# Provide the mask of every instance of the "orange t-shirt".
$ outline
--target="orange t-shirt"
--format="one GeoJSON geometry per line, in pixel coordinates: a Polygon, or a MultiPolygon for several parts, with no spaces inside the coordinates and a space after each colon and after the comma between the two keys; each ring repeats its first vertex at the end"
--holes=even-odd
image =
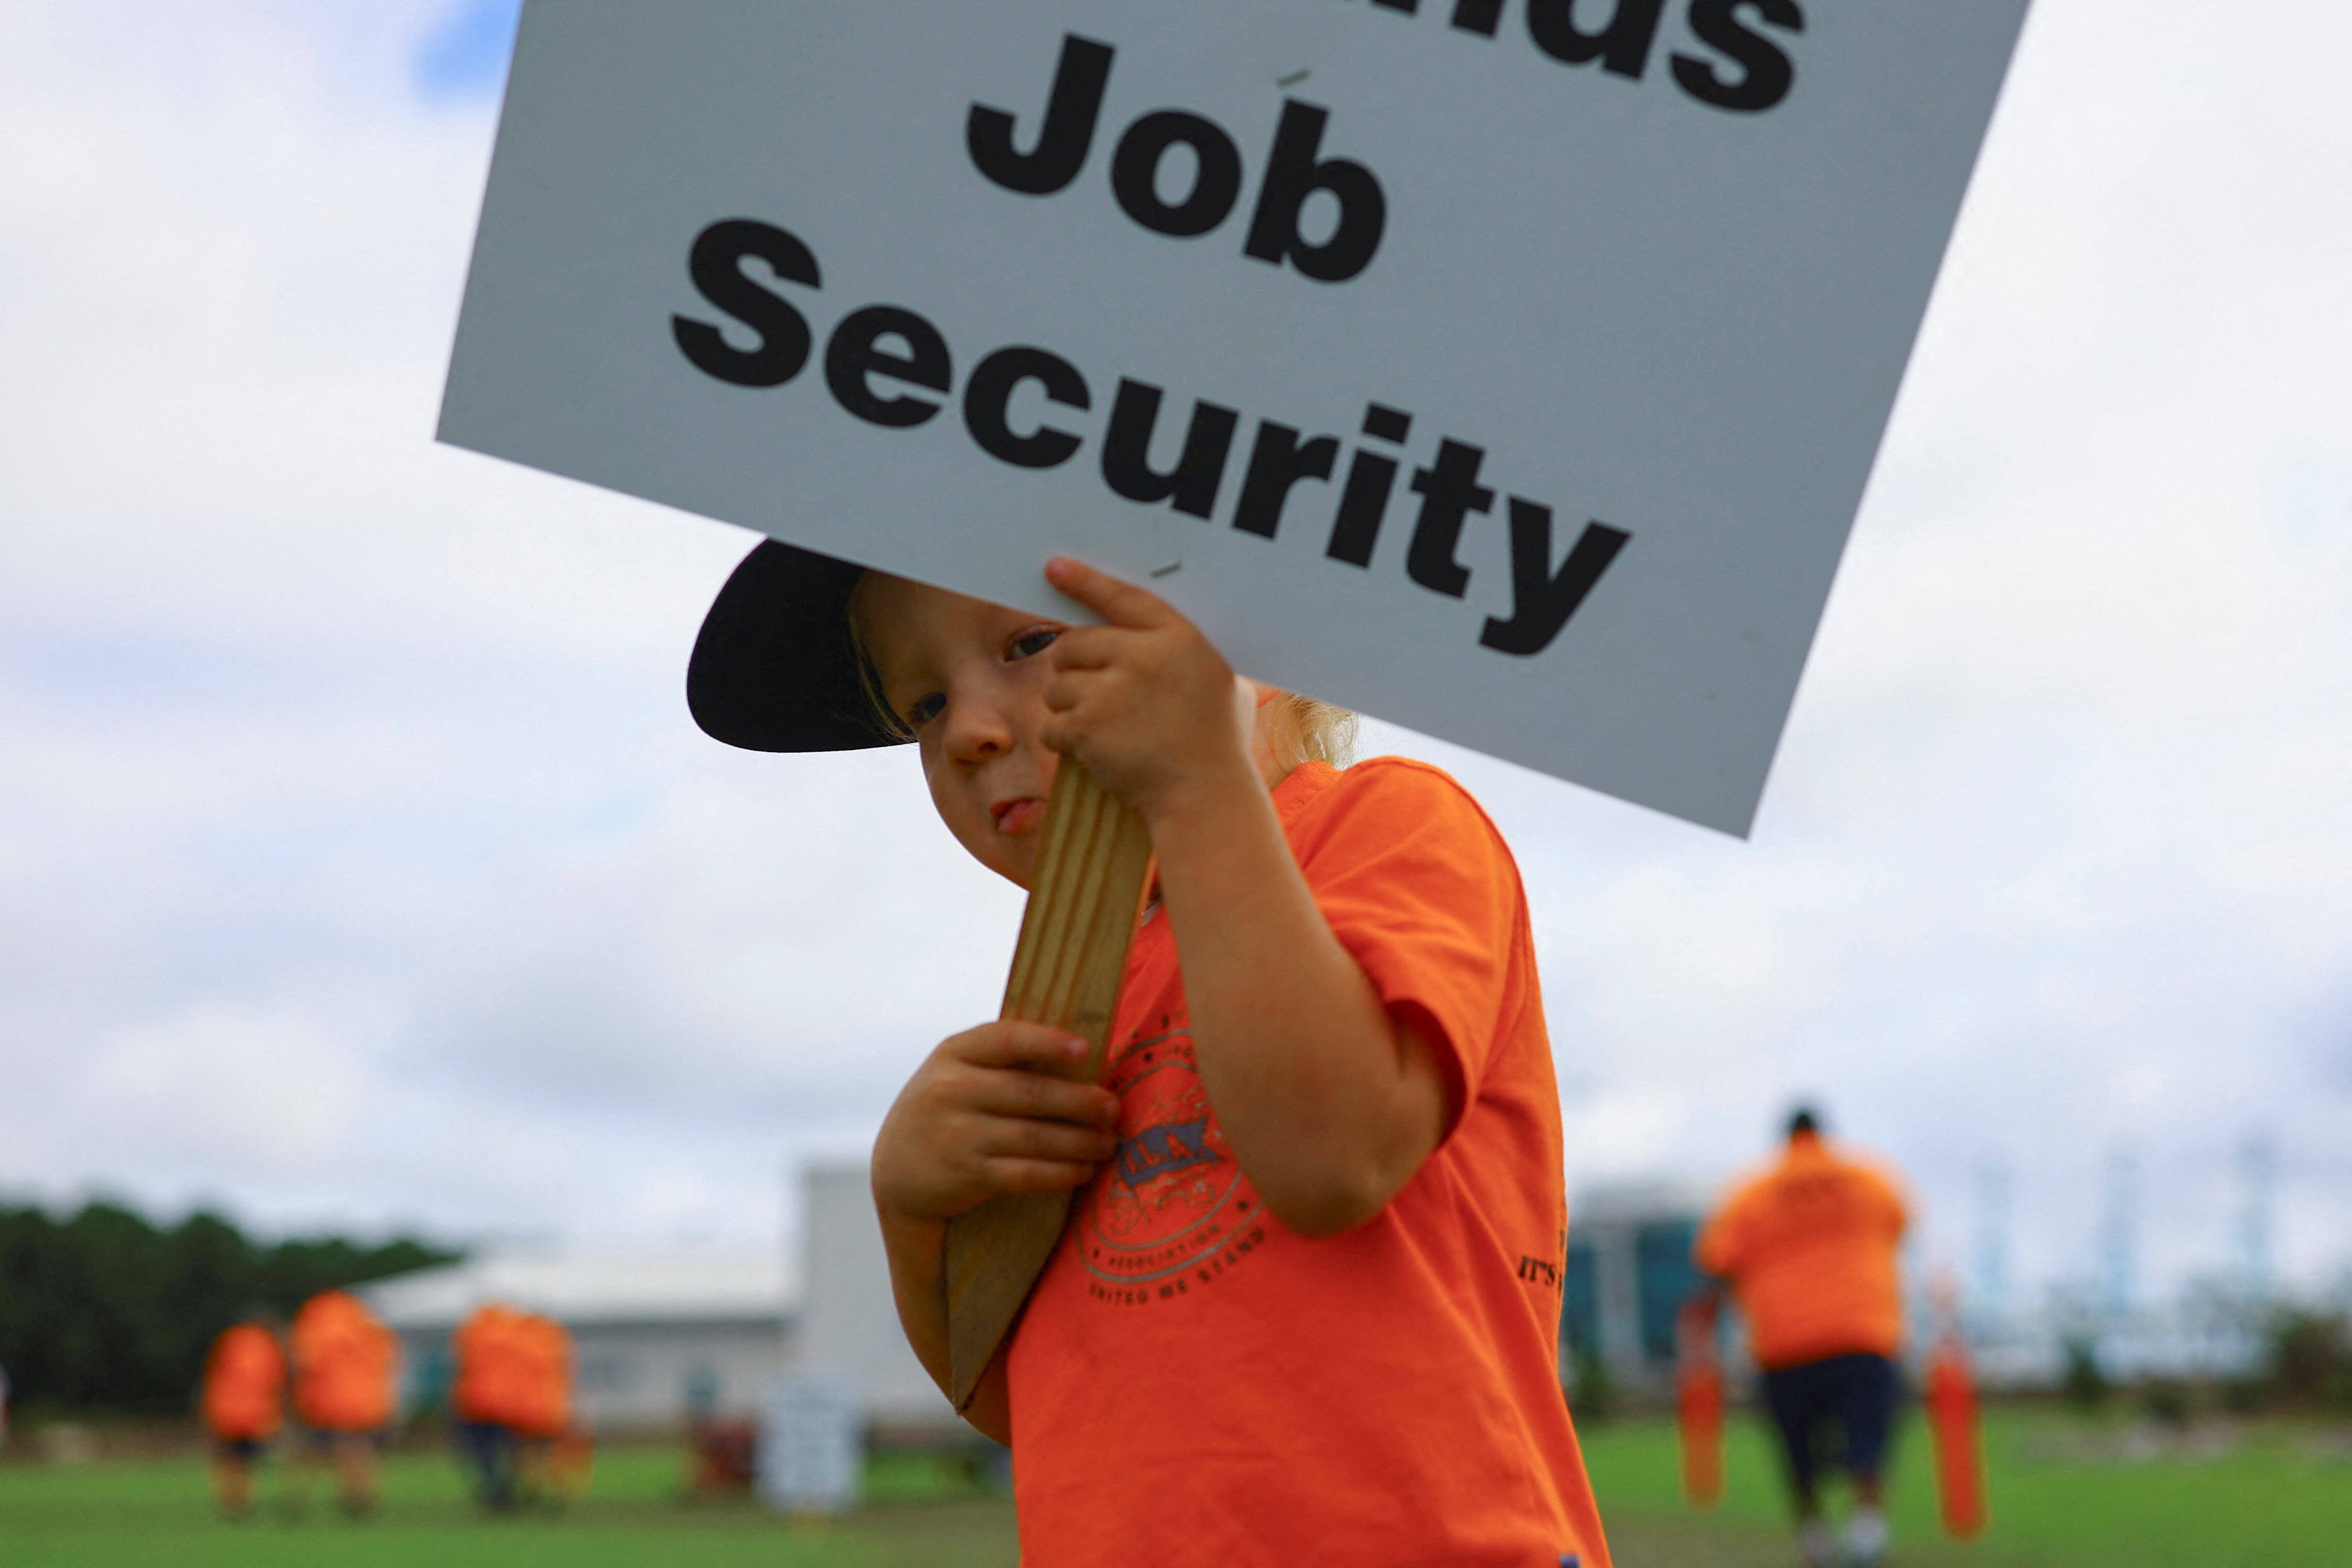
{"type": "Polygon", "coordinates": [[[372,1432],[387,1425],[393,1417],[396,1338],[355,1296],[335,1290],[314,1296],[298,1312],[292,1327],[296,1410],[304,1424],[316,1430],[332,1432],[372,1432]]]}
{"type": "Polygon", "coordinates": [[[483,1306],[465,1321],[453,1336],[457,1369],[451,1402],[461,1419],[508,1426],[529,1437],[552,1437],[565,1429],[571,1419],[572,1347],[569,1333],[552,1320],[494,1304],[483,1306]]]}
{"type": "Polygon", "coordinates": [[[571,1423],[572,1341],[567,1330],[551,1319],[527,1314],[521,1321],[520,1346],[527,1369],[520,1384],[521,1402],[511,1413],[511,1424],[530,1437],[551,1437],[562,1434],[571,1423]]]}
{"type": "Polygon", "coordinates": [[[1269,1213],[1230,1153],[1199,1075],[1169,922],[1155,913],[1136,936],[1105,1082],[1122,1100],[1119,1152],[1076,1197],[1071,1222],[1017,1326],[1007,1364],[1024,1564],[1030,1568],[1316,1563],[1608,1568],[1608,1552],[1556,1372],[1566,1213],[1559,1104],[1524,898],[1509,851],[1474,800],[1438,769],[1388,758],[1339,773],[1319,763],[1297,768],[1273,794],[1290,844],[1328,923],[1397,1018],[1431,1044],[1445,1074],[1454,1121],[1439,1148],[1379,1216],[1350,1233],[1313,1240],[1290,1232],[1269,1213]]]}
{"type": "Polygon", "coordinates": [[[1866,1166],[1832,1153],[1816,1134],[1792,1136],[1780,1161],[1738,1187],[1697,1239],[1694,1255],[1702,1270],[1730,1281],[1747,1319],[1755,1357],[1766,1369],[1778,1369],[1843,1354],[1896,1354],[1903,1340],[1903,1316],[1896,1251],[1906,1223],[1906,1207],[1893,1182],[1866,1166]]]}
{"type": "Polygon", "coordinates": [[[216,1338],[206,1358],[201,1408],[206,1427],[215,1437],[225,1441],[257,1441],[272,1437],[281,1423],[280,1394],[285,1381],[285,1361],[275,1335],[255,1323],[233,1325],[216,1338]]]}
{"type": "Polygon", "coordinates": [[[507,1424],[515,1409],[528,1402],[530,1372],[527,1354],[520,1346],[522,1314],[502,1305],[489,1304],[477,1309],[454,1332],[452,1341],[456,1366],[450,1403],[460,1420],[507,1424]]]}

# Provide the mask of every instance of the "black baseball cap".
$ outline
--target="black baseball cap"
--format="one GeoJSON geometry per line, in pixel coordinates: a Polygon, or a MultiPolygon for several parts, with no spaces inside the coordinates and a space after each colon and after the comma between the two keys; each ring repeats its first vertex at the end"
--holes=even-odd
{"type": "Polygon", "coordinates": [[[848,623],[848,602],[866,569],[771,538],[755,547],[735,569],[711,605],[696,641],[686,680],[691,715],[704,732],[730,746],[764,752],[839,751],[902,744],[907,737],[891,733],[877,710],[848,623]]]}

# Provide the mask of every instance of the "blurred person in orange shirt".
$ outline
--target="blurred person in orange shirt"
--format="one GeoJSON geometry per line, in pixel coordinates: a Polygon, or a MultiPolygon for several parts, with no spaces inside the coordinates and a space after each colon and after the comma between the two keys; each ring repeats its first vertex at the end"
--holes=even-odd
{"type": "Polygon", "coordinates": [[[556,1479],[551,1466],[560,1438],[567,1441],[567,1457],[578,1448],[572,1415],[572,1343],[568,1332],[553,1320],[494,1303],[480,1308],[459,1326],[452,1342],[457,1367],[452,1396],[461,1447],[476,1478],[478,1496],[486,1508],[500,1512],[548,1493],[556,1479]]]}
{"type": "Polygon", "coordinates": [[[346,1291],[330,1291],[312,1297],[298,1312],[292,1327],[295,1409],[315,1451],[333,1460],[341,1505],[354,1517],[372,1511],[376,1501],[376,1472],[380,1448],[394,1413],[398,1341],[362,1302],[346,1291]]]}
{"type": "Polygon", "coordinates": [[[201,1415],[215,1445],[213,1473],[216,1495],[223,1509],[233,1517],[245,1515],[252,1502],[255,1466],[282,1426],[287,1360],[266,1313],[257,1312],[216,1337],[206,1357],[201,1394],[201,1415]]]}
{"type": "Polygon", "coordinates": [[[1883,1509],[1884,1464],[1901,1388],[1897,1362],[1905,1333],[1897,1253],[1907,1222],[1906,1206],[1893,1176],[1851,1150],[1827,1145],[1816,1113],[1800,1108],[1790,1120],[1786,1147],[1777,1162],[1738,1185],[1698,1236],[1694,1253],[1699,1269],[1729,1287],[1747,1319],[1752,1351],[1763,1373],[1763,1397],[1783,1448],[1805,1562],[1819,1568],[1835,1561],[1835,1543],[1823,1517],[1820,1490],[1822,1452],[1833,1432],[1843,1438],[1842,1464],[1855,1488],[1856,1507],[1844,1539],[1846,1562],[1864,1566],[1883,1562],[1890,1538],[1883,1509]]]}
{"type": "Polygon", "coordinates": [[[574,1350],[572,1336],[562,1325],[550,1317],[529,1317],[531,1334],[533,1403],[522,1415],[521,1430],[527,1487],[551,1501],[576,1501],[586,1487],[592,1452],[591,1439],[576,1415],[573,1400],[574,1350]]]}
{"type": "Polygon", "coordinates": [[[460,1455],[472,1475],[478,1501],[495,1512],[511,1509],[517,1500],[517,1439],[510,1414],[529,1397],[519,1391],[529,1377],[526,1356],[520,1346],[522,1314],[498,1302],[478,1307],[456,1330],[451,1340],[455,1368],[451,1390],[451,1406],[460,1455]]]}

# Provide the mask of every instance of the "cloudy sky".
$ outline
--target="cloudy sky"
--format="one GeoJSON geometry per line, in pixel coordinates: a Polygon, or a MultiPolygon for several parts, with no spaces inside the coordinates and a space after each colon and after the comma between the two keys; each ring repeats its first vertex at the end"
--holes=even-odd
{"type": "MultiPolygon", "coordinates": [[[[744,534],[434,445],[430,436],[496,113],[511,5],[450,0],[8,0],[0,17],[0,1193],[61,1202],[111,1192],[168,1212],[209,1200],[269,1228],[423,1227],[445,1237],[769,1243],[789,1224],[782,1174],[795,1159],[859,1148],[905,1074],[938,1037],[993,1012],[1019,902],[952,850],[902,754],[792,760],[732,754],[693,730],[679,695],[684,651],[744,534]]],[[[2352,114],[2340,80],[2352,13],[2336,0],[2239,0],[2225,35],[2200,0],[2040,0],[1750,842],[1741,843],[1401,732],[1369,738],[1453,767],[1496,813],[1521,855],[1538,925],[1575,1183],[1658,1175],[1712,1182],[1755,1155],[1791,1095],[1819,1094],[1843,1129],[1902,1161],[1926,1200],[1922,1256],[1970,1261],[1986,1171],[2008,1173],[2022,1281],[2084,1273],[2113,1160],[2134,1162],[2147,1288],[2229,1261],[2243,1143],[2276,1148],[2281,1260],[2311,1280],[2352,1264],[2352,114]]]]}

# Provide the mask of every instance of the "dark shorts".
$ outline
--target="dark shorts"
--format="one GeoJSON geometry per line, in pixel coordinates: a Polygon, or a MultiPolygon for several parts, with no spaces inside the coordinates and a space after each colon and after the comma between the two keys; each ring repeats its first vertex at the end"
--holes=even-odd
{"type": "Polygon", "coordinates": [[[473,1471],[478,1500],[489,1509],[502,1511],[515,1507],[518,1500],[519,1439],[513,1429],[500,1423],[462,1420],[456,1424],[455,1436],[461,1458],[473,1471]]]}
{"type": "Polygon", "coordinates": [[[259,1458],[267,1446],[266,1439],[247,1437],[234,1438],[217,1437],[214,1440],[215,1450],[220,1456],[250,1464],[259,1458]]]}
{"type": "Polygon", "coordinates": [[[1851,1476],[1876,1476],[1882,1469],[1900,1395],[1900,1376],[1895,1361],[1876,1354],[1847,1354],[1764,1373],[1764,1402],[1780,1436],[1792,1483],[1801,1491],[1814,1486],[1825,1458],[1841,1464],[1851,1476]]]}

